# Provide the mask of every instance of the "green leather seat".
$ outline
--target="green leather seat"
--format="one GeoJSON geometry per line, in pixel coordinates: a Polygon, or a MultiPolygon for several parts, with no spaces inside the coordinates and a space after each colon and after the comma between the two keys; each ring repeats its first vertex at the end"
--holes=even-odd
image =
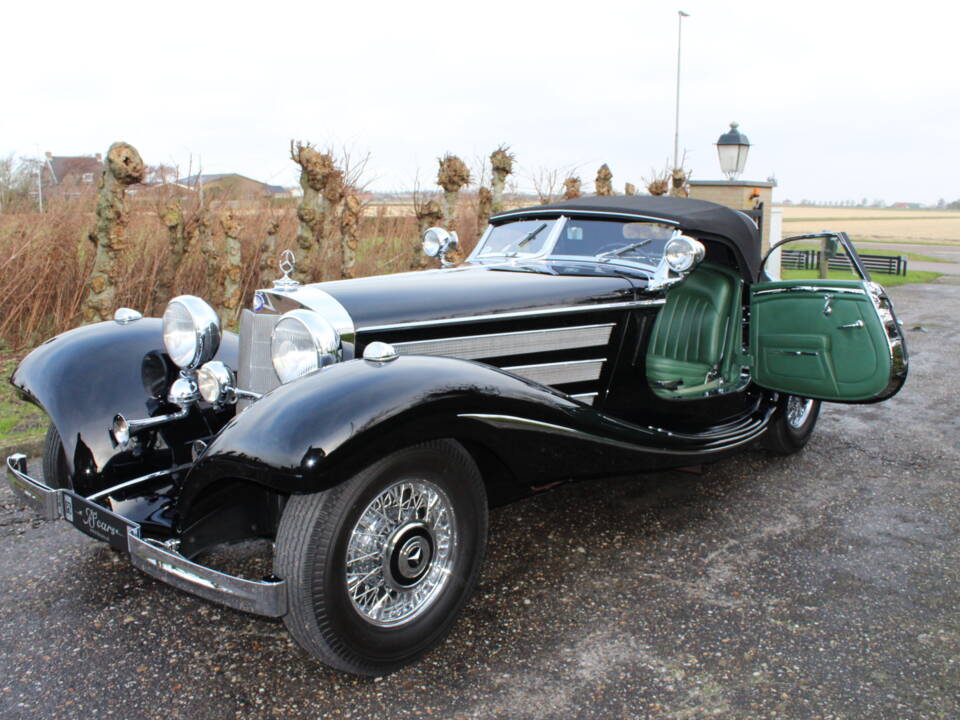
{"type": "Polygon", "coordinates": [[[741,302],[741,280],[726,268],[710,264],[703,264],[697,268],[682,282],[667,291],[666,302],[654,324],[646,358],[647,378],[657,395],[669,398],[691,398],[717,389],[731,376],[741,302]]]}

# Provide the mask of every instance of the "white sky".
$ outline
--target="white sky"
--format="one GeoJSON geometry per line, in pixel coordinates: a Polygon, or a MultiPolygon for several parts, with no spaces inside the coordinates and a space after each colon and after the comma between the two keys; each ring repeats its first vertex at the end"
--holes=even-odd
{"type": "Polygon", "coordinates": [[[119,138],[134,144],[148,163],[177,163],[185,174],[191,155],[208,172],[238,172],[276,184],[295,185],[296,174],[287,154],[291,137],[351,149],[355,155],[372,154],[367,174],[375,190],[401,190],[434,179],[437,156],[450,150],[471,163],[506,141],[517,155],[521,188],[541,168],[579,168],[584,181],[591,181],[600,162],[609,162],[618,189],[628,180],[638,185],[672,155],[678,9],[684,9],[680,139],[696,179],[721,178],[713,142],[736,119],[753,144],[744,179],[779,178],[778,199],[922,201],[960,198],[959,4],[944,2],[783,2],[552,2],[308,2],[6,2],[2,14],[0,49],[5,85],[0,113],[0,154],[93,154],[119,138]]]}

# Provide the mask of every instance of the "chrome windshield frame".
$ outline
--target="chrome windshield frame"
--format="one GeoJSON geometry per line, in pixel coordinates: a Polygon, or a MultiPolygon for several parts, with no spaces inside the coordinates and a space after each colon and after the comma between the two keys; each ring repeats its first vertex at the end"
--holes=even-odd
{"type": "Polygon", "coordinates": [[[488,255],[481,254],[483,248],[496,226],[489,224],[472,252],[467,258],[467,262],[488,262],[492,260],[504,260],[508,262],[519,263],[545,259],[549,257],[558,240],[563,227],[569,219],[567,215],[560,214],[555,220],[554,224],[546,238],[540,252],[529,254],[523,254],[509,255],[505,253],[492,253],[488,255]]]}

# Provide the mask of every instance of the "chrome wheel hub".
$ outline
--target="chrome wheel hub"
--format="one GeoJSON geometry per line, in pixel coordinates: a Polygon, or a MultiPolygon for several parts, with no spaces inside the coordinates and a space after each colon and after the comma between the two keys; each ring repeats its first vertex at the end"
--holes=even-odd
{"type": "Polygon", "coordinates": [[[409,622],[431,605],[446,585],[455,559],[457,546],[455,519],[450,501],[439,487],[427,480],[396,482],[381,492],[364,510],[350,534],[346,556],[347,591],[353,606],[367,621],[379,626],[391,626],[409,622]]]}
{"type": "Polygon", "coordinates": [[[807,420],[813,406],[814,400],[794,396],[790,396],[787,401],[786,412],[786,418],[788,423],[792,428],[797,429],[801,428],[807,420]]]}

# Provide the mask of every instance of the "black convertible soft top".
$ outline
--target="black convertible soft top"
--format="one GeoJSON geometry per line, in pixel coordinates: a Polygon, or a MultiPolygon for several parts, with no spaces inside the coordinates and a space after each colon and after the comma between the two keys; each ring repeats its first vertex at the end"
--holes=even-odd
{"type": "Polygon", "coordinates": [[[744,214],[721,205],[703,200],[662,196],[628,196],[591,196],[503,212],[491,217],[490,222],[494,224],[524,216],[548,214],[584,214],[633,215],[677,224],[681,229],[697,236],[721,241],[734,251],[746,276],[752,281],[756,280],[759,272],[761,257],[761,238],[755,223],[744,214]]]}

